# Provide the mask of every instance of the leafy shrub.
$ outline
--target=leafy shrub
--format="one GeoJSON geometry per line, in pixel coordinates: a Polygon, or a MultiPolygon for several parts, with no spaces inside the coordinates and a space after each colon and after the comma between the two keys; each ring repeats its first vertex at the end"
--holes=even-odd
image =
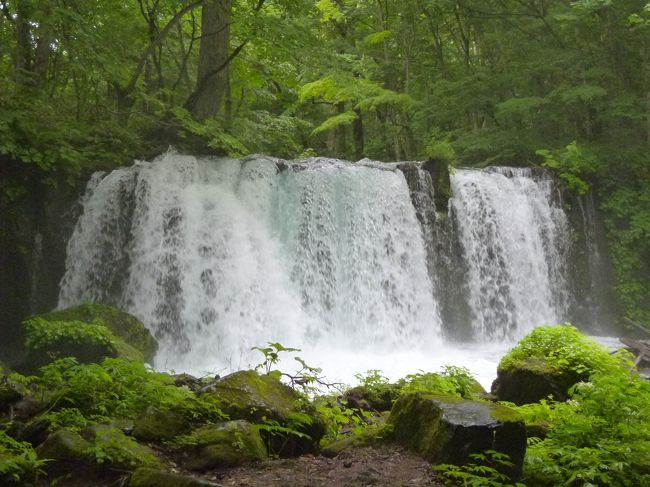
{"type": "Polygon", "coordinates": [[[224,419],[224,415],[209,395],[198,396],[185,387],[176,387],[168,375],[151,371],[142,364],[118,358],[107,358],[100,364],[79,364],[74,358],[66,358],[54,362],[42,368],[42,377],[32,379],[38,387],[52,394],[54,405],[49,419],[59,426],[81,427],[84,423],[83,419],[95,421],[103,421],[112,418],[135,418],[150,405],[162,410],[174,409],[184,415],[188,420],[208,422],[224,419]]]}
{"type": "Polygon", "coordinates": [[[27,347],[39,349],[47,347],[57,343],[63,340],[70,340],[77,343],[85,343],[101,345],[113,345],[115,338],[111,332],[104,324],[97,322],[91,324],[78,321],[53,321],[35,317],[25,322],[26,343],[27,347]]]}
{"type": "Polygon", "coordinates": [[[620,367],[625,359],[621,356],[611,356],[605,348],[585,336],[578,330],[566,322],[565,324],[556,326],[541,326],[536,328],[503,357],[499,365],[499,370],[505,370],[531,360],[543,360],[549,368],[560,370],[571,370],[582,376],[588,376],[592,373],[609,371],[620,367]]]}
{"type": "Polygon", "coordinates": [[[551,427],[543,441],[533,441],[527,452],[524,470],[524,480],[531,485],[544,486],[564,486],[587,485],[610,486],[650,485],[650,412],[647,406],[650,402],[650,384],[623,366],[604,373],[593,374],[590,382],[576,385],[571,400],[566,404],[556,405],[550,415],[551,427]]]}
{"type": "Polygon", "coordinates": [[[23,482],[34,479],[43,473],[44,460],[39,460],[37,454],[29,443],[17,441],[9,436],[4,432],[0,430],[0,483],[8,482],[23,482]]]}
{"type": "Polygon", "coordinates": [[[398,383],[400,387],[400,394],[415,392],[434,393],[448,394],[459,397],[468,398],[472,398],[480,387],[467,368],[445,365],[441,373],[419,373],[407,375],[405,379],[401,379],[398,383]]]}
{"type": "Polygon", "coordinates": [[[540,150],[535,152],[544,159],[543,165],[557,172],[560,178],[564,179],[570,189],[581,195],[586,194],[589,190],[589,185],[583,178],[593,174],[599,170],[600,164],[596,157],[583,148],[578,146],[576,141],[573,141],[563,149],[558,151],[540,150]]]}

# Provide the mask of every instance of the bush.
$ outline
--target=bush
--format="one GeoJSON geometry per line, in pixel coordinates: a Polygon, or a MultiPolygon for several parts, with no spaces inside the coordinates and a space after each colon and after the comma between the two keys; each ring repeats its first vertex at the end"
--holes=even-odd
{"type": "Polygon", "coordinates": [[[647,406],[650,402],[650,384],[635,373],[622,367],[593,375],[590,382],[576,385],[571,400],[553,411],[549,417],[551,426],[544,441],[533,440],[525,458],[524,479],[529,485],[546,486],[570,486],[579,485],[624,486],[650,485],[650,412],[647,406]]]}
{"type": "Polygon", "coordinates": [[[38,475],[43,473],[44,460],[39,460],[36,453],[30,444],[26,442],[19,442],[9,436],[4,432],[0,430],[0,482],[4,485],[8,484],[12,482],[17,483],[26,482],[30,480],[34,480],[38,475]]]}
{"type": "Polygon", "coordinates": [[[611,356],[605,348],[585,336],[578,330],[566,322],[565,324],[556,326],[541,326],[536,328],[503,357],[497,369],[502,370],[524,365],[526,361],[535,360],[543,360],[549,368],[559,371],[574,371],[580,376],[588,376],[593,373],[610,371],[618,368],[623,364],[621,356],[611,356]]]}
{"type": "Polygon", "coordinates": [[[89,422],[105,421],[111,418],[137,418],[149,405],[163,410],[175,409],[190,421],[207,422],[222,420],[225,416],[209,395],[199,397],[185,387],[176,387],[169,375],[152,371],[140,363],[118,358],[105,358],[101,364],[79,364],[74,358],[66,358],[54,362],[42,368],[42,376],[31,379],[38,388],[51,394],[54,405],[48,418],[53,426],[79,428],[84,426],[89,422]]]}

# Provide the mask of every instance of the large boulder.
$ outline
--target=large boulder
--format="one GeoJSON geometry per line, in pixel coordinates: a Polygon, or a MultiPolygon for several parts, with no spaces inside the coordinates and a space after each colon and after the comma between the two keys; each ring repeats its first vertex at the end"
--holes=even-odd
{"type": "Polygon", "coordinates": [[[551,395],[556,401],[564,401],[568,399],[568,390],[579,381],[585,378],[580,376],[574,370],[564,370],[550,365],[545,359],[535,358],[530,358],[512,363],[505,367],[499,367],[497,371],[497,377],[493,383],[491,391],[498,400],[511,402],[518,405],[535,403],[551,395]]]}
{"type": "Polygon", "coordinates": [[[283,456],[290,456],[315,452],[325,431],[325,423],[312,406],[302,399],[294,389],[282,383],[276,375],[272,374],[261,375],[252,370],[233,373],[214,383],[207,392],[213,394],[222,410],[232,419],[243,419],[256,423],[263,423],[262,433],[273,452],[283,456]]]}
{"type": "Polygon", "coordinates": [[[463,399],[451,396],[415,393],[401,396],[394,405],[388,423],[393,425],[393,433],[395,440],[414,450],[433,463],[449,463],[459,465],[466,464],[471,454],[492,450],[509,455],[514,466],[506,473],[514,477],[520,476],[526,445],[526,431],[523,419],[511,409],[497,404],[463,399]]]}
{"type": "Polygon", "coordinates": [[[119,357],[148,362],[152,361],[157,349],[157,343],[151,334],[141,322],[131,315],[110,306],[90,303],[85,303],[78,306],[34,316],[23,322],[26,340],[27,355],[23,369],[27,372],[34,372],[40,367],[56,359],[69,356],[74,357],[82,363],[96,363],[107,357],[119,357]]]}
{"type": "Polygon", "coordinates": [[[262,461],[267,458],[267,453],[258,427],[244,420],[238,420],[205,425],[192,432],[189,436],[189,443],[196,445],[196,450],[184,466],[190,470],[204,470],[212,468],[231,467],[243,464],[262,461]]]}

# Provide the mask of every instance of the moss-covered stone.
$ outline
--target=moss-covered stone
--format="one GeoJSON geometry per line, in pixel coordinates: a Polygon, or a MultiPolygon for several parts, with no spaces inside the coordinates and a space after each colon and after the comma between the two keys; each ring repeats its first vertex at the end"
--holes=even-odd
{"type": "Polygon", "coordinates": [[[199,479],[193,477],[176,474],[157,469],[142,467],[135,470],[131,477],[128,487],[218,487],[218,484],[199,479]]]}
{"type": "Polygon", "coordinates": [[[143,324],[134,317],[115,308],[104,305],[86,303],[78,306],[31,317],[23,323],[27,353],[25,363],[21,370],[25,372],[36,372],[39,367],[59,358],[71,356],[83,363],[99,362],[106,357],[120,357],[140,361],[151,361],[157,349],[157,343],[143,324]]]}
{"type": "Polygon", "coordinates": [[[512,409],[497,404],[462,399],[450,396],[414,393],[401,396],[393,407],[388,421],[393,427],[394,439],[417,452],[430,461],[436,463],[449,463],[461,465],[467,462],[470,454],[493,450],[509,455],[514,465],[513,469],[507,473],[516,476],[520,475],[526,444],[526,433],[523,419],[512,409]]]}
{"type": "Polygon", "coordinates": [[[90,452],[98,464],[108,468],[112,468],[131,469],[143,466],[154,467],[161,467],[163,462],[155,455],[151,449],[138,443],[132,438],[124,434],[121,430],[114,426],[110,425],[102,425],[98,424],[84,429],[81,433],[81,436],[92,443],[92,447],[90,452]]]}
{"type": "Polygon", "coordinates": [[[267,458],[266,449],[262,441],[258,427],[244,420],[237,420],[211,425],[206,425],[194,431],[187,438],[187,442],[196,445],[195,453],[188,461],[185,466],[191,470],[205,470],[210,468],[229,467],[253,462],[262,461],[267,458]]]}
{"type": "Polygon", "coordinates": [[[392,425],[381,423],[372,424],[364,428],[362,432],[357,434],[352,434],[329,443],[322,447],[321,454],[326,457],[333,458],[343,451],[353,448],[370,447],[378,446],[392,440],[393,438],[393,429],[392,425]]]}
{"type": "Polygon", "coordinates": [[[531,358],[510,363],[505,367],[499,367],[497,371],[497,377],[492,385],[492,393],[498,400],[512,402],[519,405],[537,402],[549,396],[559,401],[565,401],[568,397],[568,389],[583,378],[573,370],[564,370],[551,366],[545,359],[531,358]]]}
{"type": "Polygon", "coordinates": [[[261,375],[253,370],[236,372],[214,383],[211,387],[209,393],[214,395],[221,409],[233,419],[244,419],[252,422],[277,421],[279,425],[294,430],[301,434],[295,435],[287,432],[282,433],[269,427],[262,433],[274,452],[282,456],[292,456],[316,451],[320,440],[325,433],[325,423],[312,406],[303,401],[296,391],[284,384],[273,374],[261,375]]]}
{"type": "Polygon", "coordinates": [[[173,410],[163,410],[153,407],[148,407],[142,415],[136,419],[133,431],[133,436],[139,440],[150,441],[170,440],[181,433],[187,426],[187,422],[183,415],[173,410]]]}
{"type": "Polygon", "coordinates": [[[87,464],[91,459],[90,451],[92,443],[83,438],[77,433],[66,430],[61,430],[49,435],[45,441],[35,449],[40,459],[49,459],[57,468],[73,467],[79,464],[87,464]]]}
{"type": "Polygon", "coordinates": [[[143,323],[134,316],[111,306],[94,303],[86,302],[81,305],[51,312],[41,315],[45,319],[56,321],[81,321],[87,323],[99,322],[104,325],[116,336],[122,339],[125,343],[139,351],[143,355],[145,362],[152,362],[158,348],[157,342],[143,323]]]}

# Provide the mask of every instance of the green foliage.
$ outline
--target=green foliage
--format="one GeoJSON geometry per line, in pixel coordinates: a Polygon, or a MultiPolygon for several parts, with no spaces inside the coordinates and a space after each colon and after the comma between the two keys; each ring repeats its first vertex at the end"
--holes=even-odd
{"type": "Polygon", "coordinates": [[[4,431],[0,430],[0,481],[9,483],[12,482],[25,482],[35,481],[38,476],[44,473],[43,468],[46,464],[46,460],[40,460],[30,443],[17,441],[6,434],[4,431]]]}
{"type": "Polygon", "coordinates": [[[514,482],[506,475],[500,472],[498,468],[505,469],[511,468],[513,465],[508,455],[492,450],[488,450],[482,453],[469,455],[473,462],[461,466],[445,464],[434,466],[433,469],[444,477],[446,485],[474,487],[525,487],[525,484],[514,482]]]}
{"type": "Polygon", "coordinates": [[[139,466],[159,466],[160,462],[154,454],[146,450],[134,439],[125,435],[122,431],[117,428],[98,426],[96,431],[95,440],[92,446],[85,452],[90,455],[98,465],[104,464],[114,466],[119,466],[123,468],[133,468],[139,466]]]}
{"type": "Polygon", "coordinates": [[[358,117],[356,113],[352,111],[348,111],[331,117],[326,120],[312,131],[312,135],[316,135],[325,132],[331,131],[341,126],[348,125],[352,124],[358,117]]]}
{"type": "Polygon", "coordinates": [[[343,405],[336,396],[327,396],[317,398],[314,402],[317,414],[324,420],[326,427],[326,431],[323,439],[327,442],[331,442],[341,438],[345,434],[359,435],[364,431],[368,424],[370,413],[349,408],[343,405]]]}
{"type": "Polygon", "coordinates": [[[425,157],[430,160],[443,161],[447,163],[452,163],[455,159],[456,155],[452,144],[447,137],[444,136],[439,129],[435,129],[431,134],[424,150],[425,157]]]}
{"type": "Polygon", "coordinates": [[[25,323],[26,342],[27,347],[36,349],[49,347],[58,343],[64,340],[68,340],[80,344],[114,345],[116,340],[114,336],[102,322],[98,321],[91,324],[78,321],[55,321],[37,317],[29,319],[25,323]]]}
{"type": "Polygon", "coordinates": [[[278,364],[280,357],[280,353],[285,352],[296,352],[301,350],[295,348],[285,347],[279,343],[275,342],[268,342],[269,347],[252,347],[252,349],[261,352],[264,356],[264,361],[255,366],[255,370],[264,370],[267,374],[271,372],[273,366],[278,364]]]}
{"type": "Polygon", "coordinates": [[[576,141],[573,141],[562,150],[558,151],[539,150],[535,152],[544,158],[543,166],[558,172],[558,174],[567,184],[570,189],[581,195],[586,194],[589,190],[589,185],[583,178],[591,175],[598,171],[600,165],[596,157],[577,145],[576,141]]]}
{"type": "Polygon", "coordinates": [[[459,397],[468,398],[474,398],[476,391],[477,383],[467,368],[445,365],[441,373],[418,373],[408,375],[397,383],[400,388],[400,394],[405,394],[415,392],[448,394],[459,397]]]}
{"type": "Polygon", "coordinates": [[[574,486],[578,485],[611,486],[627,486],[646,485],[650,480],[649,470],[650,446],[650,414],[646,406],[650,400],[650,384],[637,374],[623,367],[593,375],[588,383],[577,384],[569,403],[556,406],[550,428],[545,439],[529,446],[525,460],[524,480],[531,485],[548,486],[574,486]]]}
{"type": "Polygon", "coordinates": [[[204,422],[216,421],[224,418],[223,414],[209,396],[197,396],[186,388],[174,386],[171,377],[165,374],[153,372],[140,363],[119,359],[106,359],[100,364],[78,364],[72,357],[56,361],[42,368],[42,377],[33,378],[35,386],[49,393],[53,404],[49,419],[55,426],[78,428],[90,422],[108,421],[112,418],[137,418],[147,407],[152,406],[161,410],[174,409],[191,421],[204,422]]]}
{"type": "Polygon", "coordinates": [[[625,355],[611,356],[605,348],[585,336],[578,330],[566,322],[565,324],[556,326],[541,326],[536,328],[503,357],[499,364],[499,369],[504,370],[515,366],[519,363],[537,359],[542,360],[547,366],[561,371],[571,370],[582,376],[588,376],[597,372],[607,372],[625,364],[627,359],[625,355]]]}

